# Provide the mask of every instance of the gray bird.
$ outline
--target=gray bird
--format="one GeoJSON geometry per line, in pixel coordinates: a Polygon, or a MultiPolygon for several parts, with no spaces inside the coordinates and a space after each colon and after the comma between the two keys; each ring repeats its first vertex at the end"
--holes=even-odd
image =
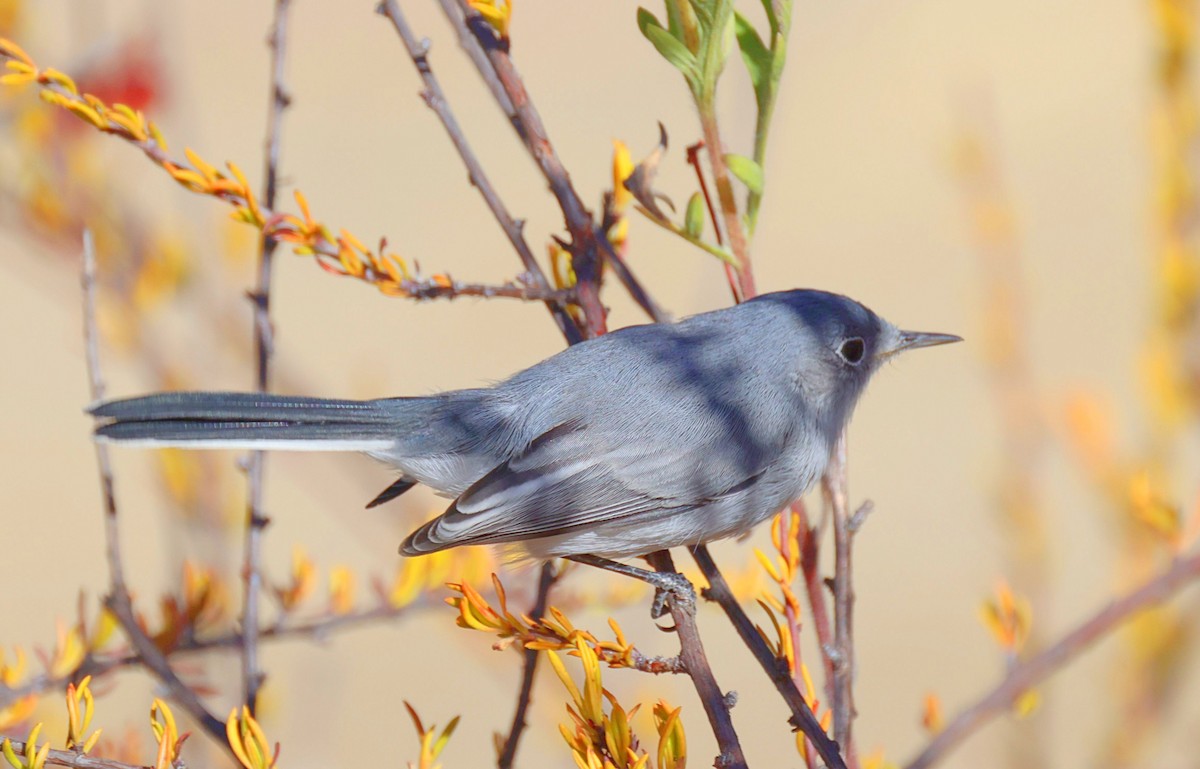
{"type": "Polygon", "coordinates": [[[870,377],[884,361],[904,350],[961,341],[960,336],[902,331],[848,297],[815,290],[794,290],[763,295],[734,307],[692,316],[679,322],[633,326],[572,346],[492,387],[453,391],[431,396],[349,401],[254,393],[165,393],[93,405],[97,439],[131,445],[364,452],[399,469],[401,476],[368,506],[380,504],[421,482],[454,501],[444,513],[408,536],[399,552],[411,557],[461,545],[500,544],[524,558],[592,560],[639,556],[674,546],[695,545],[744,533],[802,495],[823,474],[834,445],[870,377]]]}

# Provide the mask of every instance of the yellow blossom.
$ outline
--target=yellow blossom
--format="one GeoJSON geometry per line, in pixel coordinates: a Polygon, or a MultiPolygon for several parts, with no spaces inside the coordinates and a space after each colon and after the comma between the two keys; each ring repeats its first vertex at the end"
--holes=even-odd
{"type": "Polygon", "coordinates": [[[240,714],[237,709],[232,710],[226,722],[226,733],[229,744],[238,760],[245,769],[271,769],[275,764],[278,757],[279,746],[277,742],[272,749],[263,731],[246,706],[242,706],[240,714]]]}
{"type": "Polygon", "coordinates": [[[985,601],[980,608],[980,618],[999,643],[1007,652],[1015,654],[1020,652],[1029,635],[1032,619],[1032,610],[1028,600],[1015,594],[1004,580],[997,582],[993,598],[985,601]]]}
{"type": "Polygon", "coordinates": [[[468,0],[469,6],[475,11],[495,29],[501,38],[508,38],[512,12],[512,0],[468,0]]]}
{"type": "Polygon", "coordinates": [[[440,769],[441,765],[435,762],[454,732],[460,720],[458,716],[454,717],[439,735],[436,731],[436,725],[430,725],[427,729],[423,724],[414,707],[407,701],[402,702],[415,726],[420,740],[420,751],[418,763],[408,762],[409,769],[440,769]]]}
{"type": "Polygon", "coordinates": [[[353,611],[355,598],[355,578],[353,572],[344,566],[339,566],[331,570],[329,584],[329,608],[332,613],[340,615],[353,611]]]}
{"type": "Polygon", "coordinates": [[[0,752],[13,769],[42,769],[46,761],[50,749],[49,742],[38,748],[37,743],[43,724],[39,722],[30,733],[25,743],[25,748],[22,755],[18,755],[15,751],[10,740],[6,737],[0,745],[0,752]]]}

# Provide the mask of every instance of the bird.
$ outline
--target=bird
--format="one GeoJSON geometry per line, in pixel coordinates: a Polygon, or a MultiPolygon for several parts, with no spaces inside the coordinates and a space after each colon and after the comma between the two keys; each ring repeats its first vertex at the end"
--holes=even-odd
{"type": "Polygon", "coordinates": [[[395,467],[400,476],[367,506],[382,504],[420,483],[453,500],[445,511],[413,532],[400,547],[401,555],[418,556],[464,545],[498,545],[516,559],[540,561],[561,557],[599,564],[680,546],[694,546],[746,533],[803,495],[824,473],[834,447],[869,380],[881,365],[903,351],[961,341],[959,335],[903,331],[853,299],[823,290],[795,289],[763,294],[740,304],[668,322],[631,326],[573,345],[493,386],[373,400],[339,400],[253,392],[168,392],[92,404],[96,440],[129,446],[361,452],[395,467]]]}

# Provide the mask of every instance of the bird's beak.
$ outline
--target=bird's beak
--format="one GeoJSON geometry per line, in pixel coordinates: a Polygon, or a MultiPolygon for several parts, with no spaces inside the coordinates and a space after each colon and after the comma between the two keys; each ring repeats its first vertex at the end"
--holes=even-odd
{"type": "Polygon", "coordinates": [[[907,331],[902,330],[898,333],[896,343],[889,349],[885,350],[882,357],[887,357],[906,350],[959,342],[963,341],[962,337],[950,334],[907,331]]]}

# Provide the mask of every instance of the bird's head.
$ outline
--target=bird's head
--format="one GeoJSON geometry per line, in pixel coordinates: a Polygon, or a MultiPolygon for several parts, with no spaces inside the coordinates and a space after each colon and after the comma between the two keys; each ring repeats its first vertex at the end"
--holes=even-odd
{"type": "Polygon", "coordinates": [[[801,289],[762,295],[749,303],[769,303],[783,313],[795,327],[796,334],[787,334],[783,328],[773,344],[795,351],[790,358],[789,373],[794,377],[804,400],[831,430],[840,431],[844,426],[865,386],[880,365],[903,351],[961,341],[961,337],[949,334],[910,331],[899,329],[860,303],[842,295],[822,291],[801,289]]]}

